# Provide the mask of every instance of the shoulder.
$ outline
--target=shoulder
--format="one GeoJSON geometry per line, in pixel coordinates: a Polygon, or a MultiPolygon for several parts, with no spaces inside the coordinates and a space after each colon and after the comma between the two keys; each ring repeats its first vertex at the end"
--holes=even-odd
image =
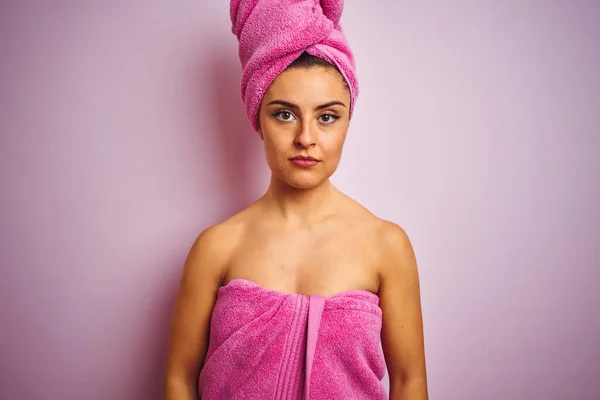
{"type": "Polygon", "coordinates": [[[191,250],[194,252],[209,252],[216,255],[227,252],[227,250],[230,246],[231,242],[225,239],[235,234],[236,228],[226,221],[205,228],[205,229],[200,232],[195,240],[191,250]]]}
{"type": "Polygon", "coordinates": [[[393,222],[382,219],[379,219],[377,232],[378,240],[382,247],[381,249],[387,254],[391,256],[395,255],[397,256],[401,253],[411,250],[412,252],[412,245],[409,236],[403,227],[393,222]]]}
{"type": "Polygon", "coordinates": [[[380,218],[357,201],[348,197],[351,211],[348,215],[355,221],[361,224],[363,228],[369,232],[373,237],[378,245],[379,249],[385,252],[394,251],[401,249],[405,250],[411,246],[410,240],[405,230],[399,225],[393,222],[380,218]]]}
{"type": "Polygon", "coordinates": [[[380,273],[380,277],[382,281],[386,279],[400,279],[406,283],[410,282],[413,278],[417,279],[418,275],[416,259],[412,243],[406,231],[399,225],[393,222],[385,220],[380,220],[379,228],[377,230],[377,237],[380,259],[379,263],[380,273]]]}
{"type": "Polygon", "coordinates": [[[386,288],[393,288],[392,290],[399,290],[405,287],[418,285],[418,271],[414,249],[408,234],[404,228],[396,223],[383,219],[372,214],[367,218],[365,218],[364,231],[369,238],[368,242],[370,251],[375,255],[374,260],[374,268],[378,277],[380,293],[383,293],[382,289],[386,288]]]}
{"type": "Polygon", "coordinates": [[[199,233],[190,249],[186,264],[191,268],[201,268],[204,272],[214,276],[222,277],[225,272],[232,254],[238,244],[244,228],[244,224],[240,219],[234,216],[226,220],[208,227],[203,230],[199,233]]]}
{"type": "Polygon", "coordinates": [[[227,254],[234,249],[242,238],[255,213],[254,205],[244,209],[224,220],[208,227],[201,231],[197,237],[193,247],[196,251],[209,250],[213,253],[220,254],[227,254]]]}
{"type": "Polygon", "coordinates": [[[403,227],[398,224],[391,221],[380,218],[355,200],[350,199],[352,211],[348,214],[352,217],[351,219],[369,240],[368,241],[370,249],[377,255],[377,263],[383,275],[391,269],[396,271],[404,269],[406,271],[416,268],[416,262],[413,247],[409,236],[403,227]]]}

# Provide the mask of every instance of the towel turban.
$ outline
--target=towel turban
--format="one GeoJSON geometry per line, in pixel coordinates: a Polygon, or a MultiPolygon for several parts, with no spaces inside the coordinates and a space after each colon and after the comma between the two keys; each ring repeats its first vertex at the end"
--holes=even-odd
{"type": "Polygon", "coordinates": [[[258,116],[261,102],[265,92],[276,77],[304,52],[323,59],[337,67],[346,81],[350,89],[351,100],[350,111],[351,116],[358,93],[358,82],[356,76],[354,57],[340,26],[340,20],[343,8],[343,0],[230,0],[230,15],[232,23],[232,32],[237,36],[239,43],[239,55],[243,71],[241,81],[241,94],[248,118],[254,130],[258,131],[258,116]]]}

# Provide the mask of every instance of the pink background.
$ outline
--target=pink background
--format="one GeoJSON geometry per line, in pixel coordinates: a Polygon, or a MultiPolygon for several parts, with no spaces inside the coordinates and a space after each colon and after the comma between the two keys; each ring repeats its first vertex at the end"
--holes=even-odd
{"type": "MultiPolygon", "coordinates": [[[[600,2],[590,1],[434,1],[413,2],[348,0],[342,23],[356,54],[362,88],[341,166],[332,181],[379,216],[400,223],[411,236],[420,265],[430,396],[442,400],[600,399],[600,319],[599,260],[600,208],[600,2]]],[[[266,190],[268,174],[259,139],[249,128],[238,93],[239,67],[235,37],[230,32],[227,1],[3,2],[0,9],[0,399],[159,399],[170,316],[182,264],[196,234],[245,206],[266,190]]]]}

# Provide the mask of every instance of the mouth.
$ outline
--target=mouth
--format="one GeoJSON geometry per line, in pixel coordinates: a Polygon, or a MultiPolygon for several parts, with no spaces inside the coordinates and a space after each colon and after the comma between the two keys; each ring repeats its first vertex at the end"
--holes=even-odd
{"type": "Polygon", "coordinates": [[[290,159],[290,160],[295,166],[305,168],[309,168],[313,167],[319,163],[319,160],[309,156],[297,156],[290,159]]]}
{"type": "Polygon", "coordinates": [[[308,156],[297,156],[290,159],[293,160],[299,160],[312,161],[316,162],[320,161],[312,157],[308,156]]]}

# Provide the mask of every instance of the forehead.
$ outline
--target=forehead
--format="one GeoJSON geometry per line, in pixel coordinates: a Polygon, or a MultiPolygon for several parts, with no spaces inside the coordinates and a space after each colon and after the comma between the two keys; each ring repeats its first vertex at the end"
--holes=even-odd
{"type": "Polygon", "coordinates": [[[316,67],[309,68],[292,68],[284,71],[274,80],[267,91],[264,96],[264,101],[268,101],[276,99],[289,101],[298,104],[322,104],[334,100],[338,100],[348,105],[350,100],[350,95],[345,85],[341,74],[332,68],[316,67]]]}

